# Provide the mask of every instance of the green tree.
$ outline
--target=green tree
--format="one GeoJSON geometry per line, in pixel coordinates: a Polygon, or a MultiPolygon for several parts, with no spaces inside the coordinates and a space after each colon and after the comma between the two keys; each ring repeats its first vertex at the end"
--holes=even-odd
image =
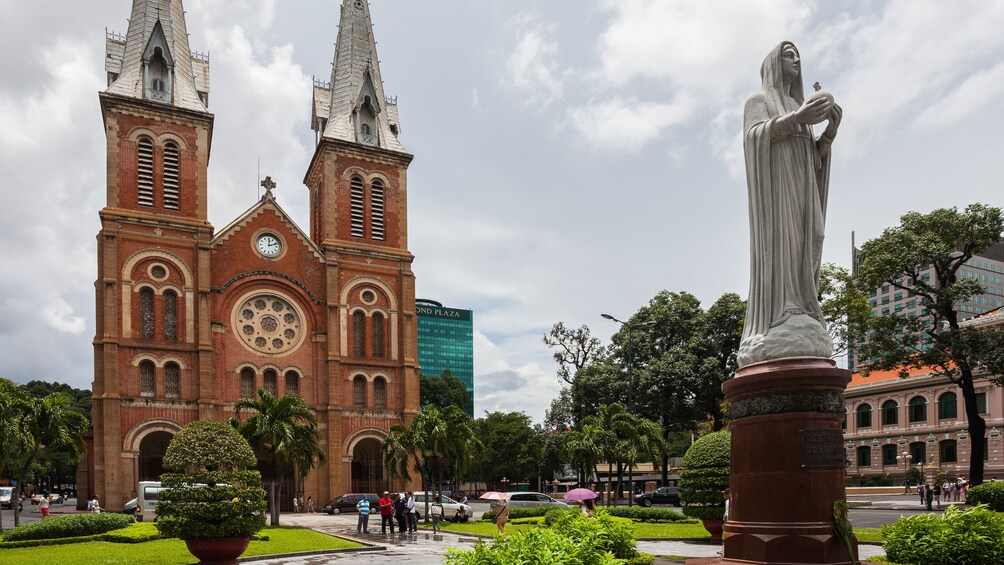
{"type": "MultiPolygon", "coordinates": [[[[21,454],[27,451],[33,440],[24,426],[11,424],[20,422],[23,404],[28,399],[23,390],[9,380],[0,378],[0,422],[4,423],[0,428],[0,476],[5,477],[13,476],[15,469],[20,463],[21,454]]],[[[0,531],[3,531],[2,513],[0,513],[0,531]]]]}
{"type": "Polygon", "coordinates": [[[492,485],[498,491],[502,477],[513,483],[537,477],[543,465],[543,456],[542,447],[544,443],[539,428],[534,428],[530,417],[522,412],[501,412],[495,411],[475,420],[475,431],[483,446],[475,465],[477,477],[492,485]]]}
{"type": "Polygon", "coordinates": [[[596,467],[602,456],[603,444],[607,439],[604,431],[591,424],[585,424],[579,429],[563,433],[564,456],[576,468],[580,485],[585,485],[597,476],[596,467]]]}
{"type": "MultiPolygon", "coordinates": [[[[62,393],[54,393],[40,399],[31,397],[22,392],[15,397],[13,420],[3,422],[5,426],[20,427],[21,431],[17,432],[20,437],[29,441],[16,444],[10,456],[10,470],[16,479],[19,487],[25,483],[25,479],[37,463],[48,459],[57,453],[69,454],[71,463],[75,463],[86,453],[82,436],[89,426],[85,414],[71,408],[69,397],[62,393]]],[[[15,527],[20,524],[19,513],[14,512],[15,527]]]]}
{"type": "Polygon", "coordinates": [[[574,427],[575,422],[571,387],[562,387],[556,397],[552,399],[549,407],[545,412],[545,416],[543,424],[544,428],[551,431],[563,431],[574,427]]]}
{"type": "Polygon", "coordinates": [[[923,308],[920,315],[915,317],[898,313],[869,319],[855,346],[864,374],[869,370],[898,370],[904,378],[910,368],[925,368],[947,378],[961,390],[964,401],[971,448],[969,479],[973,485],[983,483],[986,422],[978,411],[974,380],[978,374],[986,376],[996,385],[1004,384],[1004,329],[979,329],[960,325],[958,305],[972,296],[985,293],[978,279],[961,275],[959,271],[978,252],[986,249],[1001,239],[1004,222],[1001,209],[974,203],[960,213],[956,208],[941,208],[926,214],[911,212],[903,215],[899,226],[886,229],[881,235],[862,246],[857,277],[864,288],[876,288],[886,284],[919,300],[923,308]],[[927,280],[921,273],[930,264],[935,275],[927,280]]]}
{"type": "Polygon", "coordinates": [[[281,487],[288,465],[299,465],[300,473],[312,467],[315,460],[323,464],[327,456],[320,446],[320,435],[317,418],[299,395],[286,395],[278,398],[263,389],[259,389],[255,398],[241,398],[234,405],[234,415],[229,422],[248,442],[255,450],[259,458],[270,462],[272,472],[270,493],[271,501],[271,525],[279,525],[279,502],[281,498],[281,487]],[[245,419],[241,419],[242,411],[253,412],[245,419]]]}
{"type": "MultiPolygon", "coordinates": [[[[617,465],[619,474],[627,447],[633,440],[633,427],[636,422],[621,403],[614,403],[607,405],[601,406],[596,414],[585,419],[583,424],[596,428],[598,432],[600,455],[606,462],[608,467],[607,478],[607,493],[615,493],[613,486],[613,464],[617,465]]],[[[617,493],[621,491],[619,485],[621,476],[618,476],[618,484],[617,493]]],[[[609,497],[607,502],[609,506],[612,501],[609,497]]]]}
{"type": "MultiPolygon", "coordinates": [[[[77,462],[80,458],[76,456],[72,449],[51,450],[45,459],[37,463],[27,478],[28,482],[38,485],[44,484],[50,486],[62,483],[74,483],[76,479],[77,462]]],[[[78,389],[63,383],[53,383],[37,380],[33,380],[20,386],[22,390],[32,397],[40,399],[54,393],[64,393],[69,400],[69,407],[82,413],[91,421],[92,403],[92,394],[90,390],[78,389]]]]}
{"type": "Polygon", "coordinates": [[[549,347],[555,349],[553,357],[559,366],[557,376],[569,384],[573,384],[578,371],[605,355],[605,349],[599,339],[592,336],[588,327],[583,325],[577,329],[566,328],[562,322],[557,322],[552,328],[548,334],[543,337],[543,342],[549,347]]]}
{"type": "Polygon", "coordinates": [[[824,263],[821,268],[819,290],[819,298],[824,319],[833,342],[835,356],[849,351],[855,334],[862,331],[871,315],[871,309],[868,303],[868,293],[849,270],[831,263],[824,263]]]}
{"type": "Polygon", "coordinates": [[[420,379],[420,398],[422,407],[435,407],[443,410],[449,406],[457,406],[462,410],[466,407],[468,400],[466,385],[448,370],[444,370],[439,377],[434,377],[422,375],[420,379]]]}

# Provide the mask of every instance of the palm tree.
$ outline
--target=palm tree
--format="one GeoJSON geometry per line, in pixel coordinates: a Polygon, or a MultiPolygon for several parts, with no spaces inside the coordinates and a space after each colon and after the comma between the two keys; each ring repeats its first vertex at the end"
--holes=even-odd
{"type": "Polygon", "coordinates": [[[602,455],[602,444],[607,441],[606,432],[591,424],[584,423],[581,430],[566,431],[563,444],[565,455],[580,472],[580,485],[586,483],[590,474],[595,475],[597,462],[602,455]]]}
{"type": "Polygon", "coordinates": [[[229,421],[249,442],[261,458],[269,461],[272,469],[270,496],[271,500],[271,526],[279,525],[279,502],[281,498],[281,486],[287,465],[295,465],[301,472],[313,468],[315,462],[325,463],[326,455],[319,445],[320,437],[317,419],[299,395],[286,395],[278,398],[263,389],[258,389],[256,398],[243,398],[234,403],[234,415],[229,421]],[[241,410],[251,410],[253,414],[241,421],[241,410]]]}
{"type": "MultiPolygon", "coordinates": [[[[633,488],[633,469],[637,462],[660,462],[665,449],[665,442],[662,436],[662,427],[654,421],[632,415],[634,420],[632,438],[625,447],[624,453],[629,470],[628,484],[633,488]]],[[[632,502],[634,494],[632,491],[629,495],[629,506],[632,502]]]]}
{"type": "MultiPolygon", "coordinates": [[[[625,452],[634,441],[634,427],[637,421],[619,402],[601,406],[596,414],[585,418],[584,423],[595,427],[602,431],[602,441],[599,446],[601,454],[606,460],[608,464],[608,493],[612,493],[613,475],[612,471],[614,462],[621,470],[625,452]]],[[[609,496],[607,502],[609,506],[611,501],[609,496]]],[[[618,477],[618,486],[620,483],[620,477],[618,477]]]]}
{"type": "MultiPolygon", "coordinates": [[[[18,387],[8,380],[0,379],[0,422],[6,423],[0,427],[0,476],[12,476],[20,454],[27,451],[32,439],[24,426],[10,424],[20,422],[21,403],[26,399],[26,395],[22,394],[18,387]]],[[[16,499],[12,499],[13,507],[17,508],[16,499]]],[[[3,531],[2,519],[0,521],[0,531],[3,531]]],[[[17,496],[16,488],[12,496],[17,496]]]]}
{"type": "MultiPolygon", "coordinates": [[[[12,420],[4,420],[7,426],[21,429],[16,433],[21,439],[8,453],[10,469],[15,476],[19,487],[24,484],[24,480],[36,462],[48,459],[51,454],[61,451],[69,454],[69,459],[76,462],[86,453],[82,436],[89,424],[86,415],[72,408],[69,397],[63,393],[52,393],[40,399],[18,394],[14,396],[12,420]]],[[[20,524],[19,513],[15,511],[14,516],[15,528],[20,524]]]]}

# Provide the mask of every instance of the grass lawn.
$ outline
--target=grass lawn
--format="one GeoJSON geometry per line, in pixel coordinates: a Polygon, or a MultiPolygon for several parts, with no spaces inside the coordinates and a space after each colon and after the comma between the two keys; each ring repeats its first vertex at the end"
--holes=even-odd
{"type": "MultiPolygon", "coordinates": [[[[184,542],[176,539],[163,539],[135,544],[125,544],[106,542],[87,542],[62,545],[7,549],[0,552],[0,564],[39,563],[54,565],[125,564],[129,563],[148,564],[186,564],[194,561],[184,542]]],[[[303,528],[285,527],[265,527],[258,535],[270,537],[268,541],[252,541],[243,556],[267,555],[305,551],[363,547],[359,544],[303,528]]],[[[129,526],[147,528],[153,524],[142,523],[129,526]]]]}
{"type": "Polygon", "coordinates": [[[862,542],[876,542],[880,543],[883,541],[880,528],[854,528],[854,533],[858,540],[862,542]]]}
{"type": "MultiPolygon", "coordinates": [[[[635,539],[709,539],[710,535],[701,524],[651,523],[632,522],[635,539]]],[[[465,523],[456,523],[448,522],[442,524],[444,530],[461,533],[491,536],[498,534],[497,526],[493,523],[486,521],[473,521],[465,523]]],[[[543,518],[530,518],[511,521],[505,528],[506,533],[540,527],[543,518]]]]}

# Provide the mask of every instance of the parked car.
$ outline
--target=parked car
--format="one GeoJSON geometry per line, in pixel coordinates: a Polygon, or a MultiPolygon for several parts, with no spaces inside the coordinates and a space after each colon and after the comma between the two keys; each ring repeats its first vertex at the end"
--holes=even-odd
{"type": "Polygon", "coordinates": [[[565,508],[570,507],[567,503],[555,499],[545,494],[537,492],[507,492],[508,504],[509,508],[526,508],[546,506],[550,507],[565,508]]]}
{"type": "MultiPolygon", "coordinates": [[[[444,519],[457,522],[467,522],[474,514],[473,509],[468,505],[463,504],[447,496],[443,495],[440,499],[444,509],[444,519]]],[[[426,496],[425,492],[414,493],[416,511],[421,519],[425,510],[426,496]]],[[[430,498],[429,501],[430,507],[434,500],[433,493],[429,493],[430,498]]]]}
{"type": "Polygon", "coordinates": [[[349,493],[331,500],[321,508],[321,511],[330,515],[334,515],[346,512],[357,512],[356,504],[365,497],[370,501],[371,513],[378,512],[380,498],[377,494],[371,493],[349,493]]]}
{"type": "Polygon", "coordinates": [[[129,515],[135,515],[135,510],[138,504],[138,498],[134,498],[124,504],[123,508],[122,513],[129,515]]]}
{"type": "MultiPolygon", "coordinates": [[[[50,503],[55,504],[59,504],[65,501],[63,495],[57,492],[58,493],[52,493],[50,503]]],[[[31,505],[38,505],[43,497],[46,496],[46,493],[35,493],[31,498],[31,505]]]]}
{"type": "Polygon", "coordinates": [[[646,507],[650,507],[654,504],[671,504],[678,507],[682,505],[678,487],[667,486],[656,488],[655,490],[643,493],[634,497],[635,502],[640,505],[646,507]]]}
{"type": "Polygon", "coordinates": [[[15,506],[13,501],[17,500],[18,504],[18,510],[19,512],[23,510],[23,503],[15,492],[15,487],[8,487],[0,487],[0,508],[12,509],[15,506]]]}

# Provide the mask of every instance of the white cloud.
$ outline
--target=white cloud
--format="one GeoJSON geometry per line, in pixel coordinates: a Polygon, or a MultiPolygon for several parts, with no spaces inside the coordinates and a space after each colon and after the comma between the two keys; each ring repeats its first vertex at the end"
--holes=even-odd
{"type": "Polygon", "coordinates": [[[559,50],[558,43],[551,38],[556,26],[538,22],[534,16],[525,13],[513,19],[515,30],[515,43],[510,50],[505,62],[504,84],[509,88],[523,95],[522,104],[527,105],[547,105],[562,97],[563,80],[559,73],[555,59],[559,50]]]}
{"type": "Polygon", "coordinates": [[[1004,64],[999,64],[989,69],[979,71],[965,79],[963,83],[944,98],[927,107],[918,115],[916,122],[918,126],[926,128],[938,128],[951,125],[971,115],[978,115],[992,104],[998,103],[1004,96],[1004,64]]]}
{"type": "Polygon", "coordinates": [[[82,316],[74,315],[73,307],[61,298],[56,298],[48,305],[43,308],[43,315],[50,326],[60,332],[76,335],[81,335],[86,328],[86,319],[82,316]]]}
{"type": "Polygon", "coordinates": [[[634,152],[647,143],[659,138],[667,129],[685,121],[693,109],[693,102],[680,95],[671,103],[640,102],[633,97],[625,98],[618,97],[569,109],[567,126],[575,130],[582,141],[594,148],[610,149],[623,152],[634,152]]]}

